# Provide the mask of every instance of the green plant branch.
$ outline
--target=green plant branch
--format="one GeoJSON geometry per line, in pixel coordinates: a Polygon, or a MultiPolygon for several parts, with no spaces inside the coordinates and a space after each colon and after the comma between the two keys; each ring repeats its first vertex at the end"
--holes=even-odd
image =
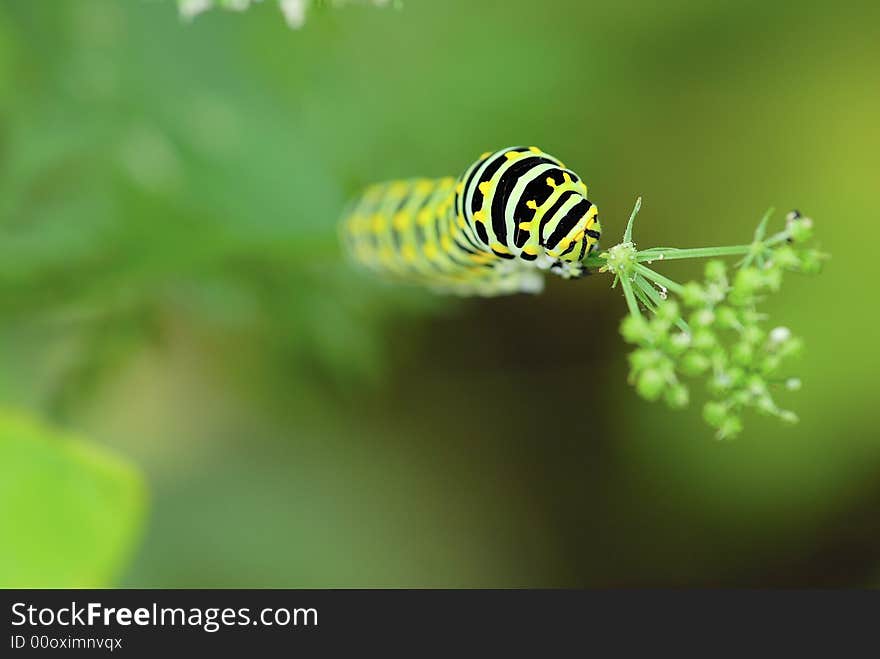
{"type": "Polygon", "coordinates": [[[639,263],[634,266],[634,271],[649,280],[661,285],[670,290],[680,295],[684,290],[684,286],[639,263]]]}
{"type": "Polygon", "coordinates": [[[636,316],[641,316],[641,314],[634,294],[632,282],[626,276],[619,279],[623,290],[627,305],[630,313],[636,316]]]}
{"type": "Polygon", "coordinates": [[[742,413],[750,408],[792,423],[798,419],[793,412],[780,408],[768,390],[781,383],[792,392],[800,388],[800,379],[780,375],[784,360],[800,352],[801,343],[785,326],[767,330],[762,326],[767,316],[758,312],[756,304],[781,288],[784,271],[817,273],[827,256],[804,245],[812,237],[812,221],[793,211],[787,216],[785,229],[765,239],[772,209],[763,215],[749,244],[696,248],[656,247],[638,251],[633,238],[634,222],[642,204],[639,197],[630,216],[621,242],[600,254],[590,256],[581,263],[588,268],[613,275],[612,289],[620,281],[628,313],[620,327],[624,340],[636,346],[630,357],[630,381],[641,396],[651,401],[663,399],[672,408],[686,407],[691,397],[682,377],[703,377],[711,399],[703,406],[703,417],[721,439],[735,437],[742,429],[742,413]],[[680,284],[644,264],[679,259],[707,258],[704,280],[680,284]],[[744,256],[732,274],[718,257],[744,256]]]}

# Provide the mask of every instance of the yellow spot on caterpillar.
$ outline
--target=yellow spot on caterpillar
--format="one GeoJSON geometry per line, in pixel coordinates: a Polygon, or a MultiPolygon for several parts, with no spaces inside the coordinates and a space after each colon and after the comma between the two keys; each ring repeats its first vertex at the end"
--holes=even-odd
{"type": "Polygon", "coordinates": [[[509,254],[510,250],[506,246],[496,242],[491,244],[491,249],[496,252],[504,254],[509,254]]]}
{"type": "Polygon", "coordinates": [[[426,257],[431,260],[436,259],[438,253],[438,249],[436,244],[432,242],[426,242],[423,247],[423,251],[426,257]]]}
{"type": "Polygon", "coordinates": [[[563,172],[563,178],[565,183],[571,183],[572,181],[571,177],[570,176],[567,172],[563,172]]]}
{"type": "Polygon", "coordinates": [[[480,160],[486,159],[493,152],[489,151],[485,151],[487,152],[482,153],[479,157],[480,160]]]}
{"type": "Polygon", "coordinates": [[[539,155],[542,153],[541,149],[535,146],[532,146],[528,148],[534,154],[539,155]]]}
{"type": "Polygon", "coordinates": [[[533,225],[532,221],[526,221],[518,223],[519,228],[524,231],[530,231],[533,225]]]}
{"type": "Polygon", "coordinates": [[[457,218],[457,222],[459,227],[464,228],[466,227],[466,222],[463,215],[462,214],[458,214],[457,218]]]}
{"type": "Polygon", "coordinates": [[[444,235],[441,239],[441,246],[444,251],[448,253],[452,250],[453,244],[451,239],[448,235],[444,235]]]}
{"type": "Polygon", "coordinates": [[[405,211],[398,211],[393,218],[393,225],[396,229],[400,231],[404,231],[409,225],[411,218],[410,214],[405,211]]]}
{"type": "Polygon", "coordinates": [[[510,151],[505,153],[505,157],[510,161],[515,160],[521,157],[522,154],[520,152],[510,151]]]}
{"type": "Polygon", "coordinates": [[[459,182],[456,187],[456,193],[460,195],[461,194],[463,193],[464,189],[464,184],[463,182],[459,182]]]}
{"type": "Polygon", "coordinates": [[[585,234],[584,230],[580,230],[572,239],[573,242],[578,242],[582,240],[585,234]]]}
{"type": "Polygon", "coordinates": [[[383,232],[386,226],[386,221],[384,216],[376,212],[372,217],[371,223],[373,232],[378,234],[383,232]]]}
{"type": "Polygon", "coordinates": [[[528,200],[526,203],[527,207],[533,210],[537,210],[538,206],[535,200],[528,200]]]}
{"type": "Polygon", "coordinates": [[[434,186],[433,182],[426,180],[422,180],[417,184],[415,189],[418,194],[426,195],[432,190],[434,186]]]}
{"type": "Polygon", "coordinates": [[[527,245],[522,248],[523,253],[530,255],[537,255],[538,251],[536,247],[532,245],[527,245]]]}
{"type": "Polygon", "coordinates": [[[389,196],[393,198],[398,198],[403,196],[406,192],[408,187],[407,183],[402,181],[398,181],[391,184],[389,191],[389,196]]]}
{"type": "Polygon", "coordinates": [[[430,223],[432,218],[432,214],[431,209],[425,208],[420,210],[417,216],[417,221],[421,226],[425,226],[430,223]]]}
{"type": "Polygon", "coordinates": [[[484,196],[488,194],[492,187],[491,181],[486,181],[481,183],[480,183],[478,187],[480,191],[484,196]]]}
{"type": "Polygon", "coordinates": [[[485,223],[486,216],[484,211],[482,209],[477,211],[473,214],[474,221],[476,222],[485,223]]]}
{"type": "Polygon", "coordinates": [[[402,255],[405,261],[411,263],[416,260],[416,251],[412,245],[405,245],[402,249],[402,255]]]}
{"type": "Polygon", "coordinates": [[[553,178],[548,176],[546,179],[546,182],[548,186],[555,189],[557,185],[553,178]]]}

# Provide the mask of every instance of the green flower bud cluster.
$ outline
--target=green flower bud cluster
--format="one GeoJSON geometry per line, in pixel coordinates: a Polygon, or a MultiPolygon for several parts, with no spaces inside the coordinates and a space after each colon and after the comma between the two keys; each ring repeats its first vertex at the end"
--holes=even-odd
{"type": "Polygon", "coordinates": [[[672,408],[686,407],[691,396],[685,378],[704,378],[710,400],[703,407],[703,417],[721,439],[736,437],[743,429],[742,412],[750,408],[788,422],[797,422],[797,415],[778,406],[773,394],[778,388],[796,392],[801,386],[800,380],[783,374],[787,360],[802,353],[803,342],[786,327],[767,328],[766,316],[758,311],[758,304],[781,288],[785,271],[811,273],[818,272],[826,256],[804,244],[812,238],[812,221],[790,213],[786,230],[764,240],[765,216],[750,245],[693,250],[645,250],[643,259],[631,244],[626,244],[624,253],[606,252],[608,269],[622,284],[631,311],[619,328],[625,341],[637,347],[629,356],[630,380],[641,397],[651,401],[663,400],[672,408]],[[680,285],[639,263],[665,258],[690,258],[689,251],[696,257],[716,254],[742,254],[744,258],[732,272],[723,261],[713,259],[706,263],[703,280],[680,285]],[[633,302],[637,299],[653,314],[648,316],[633,302]],[[656,287],[663,289],[663,296],[657,293],[656,287]]]}

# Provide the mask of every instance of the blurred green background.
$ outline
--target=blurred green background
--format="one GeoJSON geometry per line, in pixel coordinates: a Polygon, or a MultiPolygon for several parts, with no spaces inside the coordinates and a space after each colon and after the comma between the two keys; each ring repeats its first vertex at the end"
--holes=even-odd
{"type": "MultiPolygon", "coordinates": [[[[357,7],[313,10],[302,30],[290,30],[270,2],[241,13],[215,11],[182,23],[172,2],[90,0],[0,3],[0,405],[0,436],[49,435],[30,458],[8,442],[0,468],[0,543],[20,547],[0,575],[4,585],[118,585],[139,587],[520,586],[871,586],[880,582],[880,417],[873,245],[880,241],[877,194],[880,180],[880,11],[876,2],[650,2],[407,0],[402,10],[357,7]],[[626,348],[617,333],[624,302],[603,277],[551,282],[544,296],[451,301],[365,279],[342,262],[334,227],[345,200],[369,182],[397,177],[457,175],[479,152],[512,144],[538,144],[584,176],[602,212],[606,245],[619,237],[636,195],[645,197],[635,240],[682,247],[745,242],[766,207],[797,208],[815,219],[821,247],[835,257],[818,278],[792,276],[767,310],[806,339],[807,353],[797,367],[805,388],[784,401],[802,416],[794,428],[753,416],[737,441],[717,442],[694,408],[681,413],[641,401],[626,384],[626,348]],[[99,505],[86,534],[46,513],[51,500],[80,496],[99,505]],[[43,449],[78,441],[112,461],[95,470],[72,453],[47,458],[43,449]],[[106,568],[51,566],[94,547],[113,555],[106,568]],[[29,469],[54,491],[16,486],[29,469]],[[563,409],[577,410],[582,424],[559,423],[563,409]],[[531,408],[518,404],[524,390],[538,402],[531,408]],[[90,439],[58,439],[59,431],[90,439]]],[[[700,274],[700,265],[678,264],[663,271],[683,279],[700,274]]]]}

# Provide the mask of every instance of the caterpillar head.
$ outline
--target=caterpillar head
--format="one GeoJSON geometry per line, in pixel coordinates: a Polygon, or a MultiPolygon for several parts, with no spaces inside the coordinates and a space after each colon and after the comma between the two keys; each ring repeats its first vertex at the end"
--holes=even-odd
{"type": "Polygon", "coordinates": [[[581,261],[597,248],[601,232],[597,206],[587,198],[587,189],[583,181],[572,172],[562,168],[558,177],[547,176],[546,184],[554,190],[545,205],[536,209],[536,217],[540,215],[540,243],[544,248],[544,254],[552,263],[550,271],[565,278],[578,277],[587,272],[581,261]]]}
{"type": "Polygon", "coordinates": [[[587,187],[581,179],[558,160],[536,147],[513,147],[483,154],[459,179],[457,209],[464,224],[473,230],[474,237],[497,256],[507,259],[522,259],[566,277],[578,276],[585,271],[579,262],[597,247],[600,231],[597,207],[587,199],[587,187]]]}

